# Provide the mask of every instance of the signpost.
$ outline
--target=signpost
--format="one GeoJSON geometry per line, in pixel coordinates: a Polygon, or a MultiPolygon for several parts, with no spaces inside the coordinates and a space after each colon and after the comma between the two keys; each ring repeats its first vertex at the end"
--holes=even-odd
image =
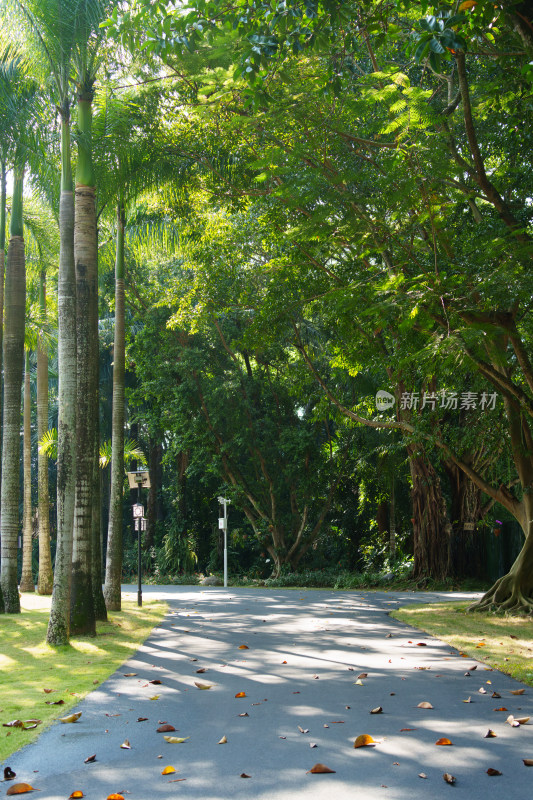
{"type": "Polygon", "coordinates": [[[227,507],[230,503],[230,501],[223,497],[218,496],[219,508],[219,529],[224,530],[224,587],[227,587],[228,572],[227,565],[227,507]]]}
{"type": "Polygon", "coordinates": [[[138,489],[137,502],[133,505],[133,509],[134,526],[138,536],[138,606],[142,607],[142,587],[141,564],[141,531],[146,531],[146,520],[144,517],[144,508],[141,502],[141,488],[150,488],[149,472],[138,470],[136,471],[127,473],[129,485],[130,489],[138,489]]]}

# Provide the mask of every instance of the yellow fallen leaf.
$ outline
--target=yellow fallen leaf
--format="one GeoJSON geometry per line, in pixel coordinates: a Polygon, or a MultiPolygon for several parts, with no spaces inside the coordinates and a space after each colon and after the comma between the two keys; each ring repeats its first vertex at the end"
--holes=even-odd
{"type": "Polygon", "coordinates": [[[363,680],[357,679],[354,683],[354,685],[358,685],[362,686],[364,685],[362,681],[363,680]]]}
{"type": "Polygon", "coordinates": [[[63,718],[58,719],[62,723],[74,723],[82,716],[82,712],[77,712],[63,718]]]}
{"type": "Polygon", "coordinates": [[[447,738],[443,737],[436,741],[436,745],[448,746],[452,745],[452,742],[447,738]]]}
{"type": "Polygon", "coordinates": [[[69,796],[69,800],[73,800],[75,798],[81,798],[85,796],[81,790],[76,790],[69,796]]]}
{"type": "Polygon", "coordinates": [[[26,783],[17,783],[12,786],[7,790],[6,794],[8,796],[21,794],[33,791],[36,791],[30,784],[26,783]]]}
{"type": "Polygon", "coordinates": [[[200,683],[198,682],[194,682],[194,684],[198,689],[203,690],[207,690],[211,688],[213,686],[212,685],[200,683]]]}
{"type": "Polygon", "coordinates": [[[157,695],[151,696],[150,695],[149,700],[153,700],[152,701],[159,699],[160,695],[158,693],[157,695]]]}
{"type": "Polygon", "coordinates": [[[375,745],[377,742],[370,735],[366,734],[362,734],[357,737],[354,743],[354,748],[359,748],[361,747],[375,745]]]}
{"type": "Polygon", "coordinates": [[[176,773],[176,769],[172,766],[168,766],[164,768],[161,774],[164,775],[173,774],[171,773],[176,773]]]}
{"type": "Polygon", "coordinates": [[[244,692],[238,692],[235,696],[235,698],[241,698],[246,697],[246,693],[244,692]]]}
{"type": "Polygon", "coordinates": [[[186,740],[191,737],[182,737],[164,736],[163,738],[169,743],[182,743],[186,741],[186,740]]]}
{"type": "Polygon", "coordinates": [[[241,645],[240,644],[239,649],[248,649],[250,648],[246,645],[241,645]]]}

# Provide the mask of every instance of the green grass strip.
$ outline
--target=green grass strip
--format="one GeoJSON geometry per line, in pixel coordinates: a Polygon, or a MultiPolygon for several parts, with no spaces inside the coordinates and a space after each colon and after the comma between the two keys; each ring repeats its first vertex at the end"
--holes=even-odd
{"type": "Polygon", "coordinates": [[[123,611],[111,613],[108,623],[97,623],[97,637],[74,637],[69,646],[54,648],[45,643],[45,639],[51,598],[28,594],[21,594],[22,613],[18,615],[0,615],[0,762],[24,745],[35,740],[42,731],[56,719],[66,716],[69,710],[107,678],[127,659],[133,655],[166,613],[168,606],[163,602],[147,601],[141,609],[132,601],[123,601],[123,611]],[[43,721],[34,729],[7,728],[2,725],[16,719],[25,720],[35,718],[43,721]],[[47,705],[47,701],[64,700],[63,705],[47,705]]]}
{"type": "Polygon", "coordinates": [[[455,647],[468,658],[473,658],[501,671],[526,684],[533,686],[533,626],[530,619],[523,617],[502,616],[480,613],[467,613],[468,603],[447,603],[424,605],[415,604],[394,611],[391,616],[403,622],[433,635],[455,647]]]}

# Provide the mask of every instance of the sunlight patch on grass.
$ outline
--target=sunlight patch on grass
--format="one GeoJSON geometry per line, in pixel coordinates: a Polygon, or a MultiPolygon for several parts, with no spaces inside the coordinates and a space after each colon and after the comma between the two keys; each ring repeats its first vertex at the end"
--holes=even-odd
{"type": "Polygon", "coordinates": [[[489,613],[467,613],[469,603],[451,603],[427,605],[415,605],[395,610],[391,616],[437,637],[455,647],[468,658],[473,658],[501,671],[533,687],[533,654],[532,625],[531,620],[521,617],[499,616],[489,613]]]}
{"type": "Polygon", "coordinates": [[[69,646],[53,648],[45,642],[51,598],[30,594],[21,594],[22,614],[0,616],[0,637],[2,652],[0,659],[0,725],[16,719],[40,718],[43,723],[33,730],[0,727],[0,761],[5,761],[7,756],[24,745],[35,740],[41,731],[55,720],[66,715],[71,708],[106,679],[127,659],[136,651],[163,617],[168,607],[166,603],[147,601],[141,609],[132,601],[123,601],[123,611],[110,614],[109,622],[97,623],[97,637],[75,637],[69,646]],[[47,701],[64,700],[62,705],[48,705],[47,701]]]}

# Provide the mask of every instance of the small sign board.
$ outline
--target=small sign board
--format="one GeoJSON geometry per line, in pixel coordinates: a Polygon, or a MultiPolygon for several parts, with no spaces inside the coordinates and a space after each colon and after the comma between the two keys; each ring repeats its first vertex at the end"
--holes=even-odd
{"type": "Polygon", "coordinates": [[[464,531],[474,531],[475,529],[475,523],[471,522],[465,522],[463,526],[464,531]]]}
{"type": "Polygon", "coordinates": [[[150,488],[151,484],[150,483],[149,471],[138,470],[136,471],[127,473],[128,481],[130,489],[143,488],[150,488]]]}

